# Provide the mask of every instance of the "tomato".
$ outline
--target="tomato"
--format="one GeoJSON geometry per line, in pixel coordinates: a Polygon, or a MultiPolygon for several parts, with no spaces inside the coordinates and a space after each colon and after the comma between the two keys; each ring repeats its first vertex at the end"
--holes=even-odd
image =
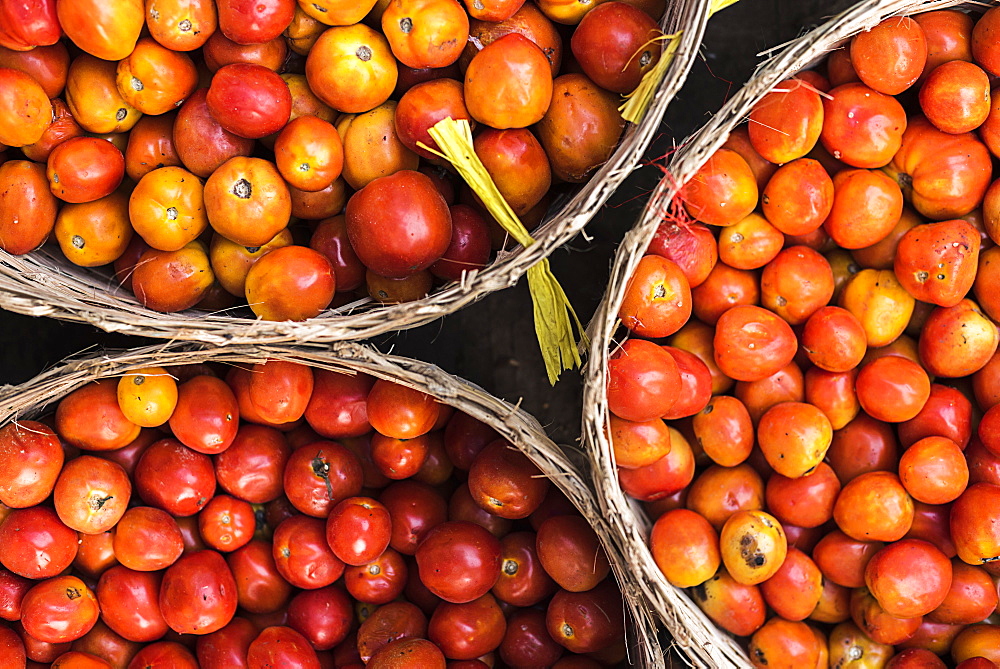
{"type": "MultiPolygon", "coordinates": [[[[679,266],[687,279],[690,286],[695,288],[706,280],[722,254],[728,250],[722,242],[717,243],[713,234],[707,226],[695,223],[682,225],[669,221],[664,221],[658,228],[645,253],[659,255],[671,260],[679,266]]],[[[722,262],[739,269],[750,269],[750,267],[739,267],[730,253],[722,262]]],[[[752,227],[753,222],[741,229],[746,238],[754,238],[755,232],[745,228],[752,227]]],[[[720,233],[720,241],[726,232],[735,228],[740,231],[740,222],[720,233]]],[[[752,215],[741,222],[742,224],[754,218],[763,221],[761,217],[752,215]]],[[[780,250],[781,239],[774,253],[780,250]]],[[[733,238],[733,244],[738,242],[733,238]]]]}
{"type": "Polygon", "coordinates": [[[187,447],[176,439],[161,439],[147,448],[140,458],[135,470],[135,486],[141,497],[152,505],[165,510],[176,516],[189,516],[199,512],[214,494],[216,481],[211,461],[208,456],[187,447]]]}
{"type": "Polygon", "coordinates": [[[499,647],[500,658],[509,666],[551,666],[564,653],[563,648],[556,643],[547,632],[545,625],[545,613],[537,609],[521,609],[513,613],[507,621],[505,635],[499,647]]]}
{"type": "Polygon", "coordinates": [[[204,205],[204,190],[201,183],[194,174],[180,167],[170,166],[152,170],[141,178],[129,198],[129,216],[134,229],[153,248],[165,251],[177,251],[200,236],[208,226],[208,219],[204,205]]]}
{"type": "Polygon", "coordinates": [[[888,235],[897,223],[902,213],[903,197],[899,188],[891,179],[881,172],[859,169],[840,171],[834,178],[834,203],[829,215],[823,224],[824,229],[839,246],[849,249],[862,248],[876,243],[888,235]]]}
{"type": "MultiPolygon", "coordinates": [[[[760,278],[758,273],[745,270],[734,269],[725,263],[717,263],[701,285],[691,291],[693,300],[692,311],[699,321],[715,326],[723,315],[729,308],[741,304],[760,305],[760,278]]],[[[738,223],[731,227],[739,227],[738,223]]]]}
{"type": "Polygon", "coordinates": [[[558,77],[553,83],[551,100],[544,115],[534,128],[549,159],[554,177],[569,183],[581,183],[610,158],[624,130],[625,122],[618,109],[619,97],[599,87],[582,74],[570,73],[558,77]]]}
{"type": "Polygon", "coordinates": [[[716,573],[721,563],[718,542],[718,533],[704,517],[693,511],[685,509],[676,509],[665,513],[657,519],[651,531],[649,542],[654,560],[668,582],[677,587],[695,587],[712,578],[716,573]]]}
{"type": "Polygon", "coordinates": [[[288,188],[273,163],[258,158],[237,156],[228,160],[214,171],[205,183],[204,195],[205,207],[210,224],[218,233],[243,246],[262,246],[274,238],[288,223],[291,213],[291,203],[288,188]]]}
{"type": "Polygon", "coordinates": [[[199,534],[208,547],[221,552],[231,552],[247,544],[252,538],[256,525],[254,509],[249,503],[226,495],[215,495],[198,514],[198,526],[199,534]]]}
{"type": "Polygon", "coordinates": [[[764,484],[760,476],[749,464],[745,462],[733,467],[710,466],[696,477],[688,492],[687,507],[707,519],[718,532],[728,519],[736,511],[764,509],[764,484]]]}
{"type": "Polygon", "coordinates": [[[717,573],[702,584],[691,589],[692,597],[701,610],[717,625],[728,632],[742,636],[749,636],[764,624],[766,616],[766,606],[757,586],[740,584],[731,577],[723,566],[717,573]]]}
{"type": "Polygon", "coordinates": [[[939,130],[923,117],[917,117],[912,119],[903,136],[902,146],[886,169],[887,174],[900,184],[907,198],[920,213],[933,220],[945,220],[963,216],[973,210],[982,200],[991,179],[991,163],[988,149],[972,133],[950,134],[939,130]]]}
{"type": "Polygon", "coordinates": [[[945,62],[959,60],[971,62],[973,58],[971,48],[973,26],[974,22],[971,16],[956,10],[939,10],[914,15],[913,18],[923,29],[927,43],[927,62],[921,76],[925,78],[935,68],[945,62]]]}
{"type": "MultiPolygon", "coordinates": [[[[395,550],[406,555],[413,555],[429,530],[448,519],[448,507],[442,495],[427,485],[413,480],[405,480],[392,483],[379,494],[379,502],[385,506],[389,513],[391,526],[390,530],[389,545],[395,550]]],[[[472,502],[471,495],[467,499],[472,502]]]]}
{"type": "Polygon", "coordinates": [[[56,12],[56,0],[42,0],[38,1],[4,2],[0,7],[0,14],[3,18],[0,34],[0,46],[19,51],[26,51],[38,46],[50,45],[56,43],[62,34],[56,12]]]}
{"type": "Polygon", "coordinates": [[[942,603],[947,595],[952,581],[951,563],[933,544],[915,539],[903,539],[887,546],[874,555],[867,565],[865,571],[866,585],[888,614],[901,618],[912,618],[930,613],[942,603]]]}
{"type": "Polygon", "coordinates": [[[331,584],[343,574],[344,564],[331,550],[326,540],[325,525],[322,520],[303,515],[295,515],[283,521],[275,528],[272,546],[276,568],[283,578],[296,587],[307,589],[321,588],[331,584]]]}
{"type": "Polygon", "coordinates": [[[480,507],[494,515],[510,519],[525,518],[535,511],[542,502],[549,487],[549,481],[531,460],[505,440],[497,440],[488,445],[477,455],[470,468],[467,482],[473,498],[480,507]]]}
{"type": "Polygon", "coordinates": [[[94,456],[82,455],[65,463],[53,490],[54,506],[60,518],[68,527],[87,534],[98,534],[111,529],[119,520],[126,510],[131,494],[132,486],[127,474],[120,465],[94,456]]]}
{"type": "Polygon", "coordinates": [[[968,398],[959,390],[938,384],[932,384],[930,397],[917,417],[898,426],[899,440],[906,447],[925,437],[932,436],[943,436],[953,440],[963,451],[971,435],[971,420],[972,406],[968,398]]]}
{"type": "Polygon", "coordinates": [[[184,669],[198,669],[198,663],[195,657],[186,647],[175,641],[160,641],[143,647],[132,659],[129,666],[157,668],[184,669]]]}
{"type": "Polygon", "coordinates": [[[360,23],[353,25],[337,26],[322,33],[306,59],[305,73],[310,87],[317,97],[335,110],[347,113],[360,113],[373,109],[387,100],[395,87],[398,75],[397,64],[385,36],[360,23]]]}
{"type": "Polygon", "coordinates": [[[657,255],[645,255],[639,262],[629,282],[618,314],[627,328],[641,336],[653,338],[666,337],[680,329],[690,316],[692,305],[691,292],[687,280],[679,266],[667,258],[657,255]]]}
{"type": "Polygon", "coordinates": [[[340,175],[343,164],[343,148],[340,136],[331,124],[313,115],[306,115],[288,123],[282,130],[275,141],[275,159],[278,170],[289,184],[302,190],[315,191],[328,187],[340,175]]]}
{"type": "Polygon", "coordinates": [[[553,94],[553,83],[548,59],[536,44],[519,33],[510,33],[487,45],[474,56],[465,74],[464,90],[467,109],[473,118],[495,129],[523,128],[542,120],[548,110],[553,94]]]}
{"type": "Polygon", "coordinates": [[[501,538],[501,562],[500,578],[490,591],[499,601],[515,606],[529,607],[539,603],[556,591],[557,586],[541,564],[536,546],[536,534],[532,532],[514,532],[501,538]]]}
{"type": "Polygon", "coordinates": [[[383,605],[395,599],[403,592],[406,585],[409,568],[402,555],[388,547],[381,555],[371,562],[363,565],[346,567],[344,573],[344,584],[349,594],[361,604],[383,605]]]}
{"type": "Polygon", "coordinates": [[[341,500],[358,495],[361,491],[363,476],[361,465],[356,456],[349,450],[336,442],[316,441],[305,445],[295,450],[289,459],[283,473],[284,491],[290,502],[301,512],[314,517],[325,518],[341,500]]]}
{"type": "Polygon", "coordinates": [[[888,422],[900,422],[914,418],[924,406],[930,394],[930,382],[926,372],[917,364],[905,358],[897,356],[886,356],[863,366],[858,374],[857,385],[858,399],[863,409],[874,418],[888,422]]]}
{"type": "Polygon", "coordinates": [[[75,532],[62,523],[55,512],[47,507],[35,506],[12,511],[0,525],[0,562],[7,569],[20,576],[33,579],[44,579],[56,576],[71,565],[77,553],[77,540],[75,532]]]}
{"type": "Polygon", "coordinates": [[[44,501],[52,491],[63,467],[64,452],[58,436],[50,427],[36,421],[25,420],[10,423],[0,428],[0,503],[12,508],[25,508],[34,506],[44,501]]]}
{"type": "Polygon", "coordinates": [[[231,158],[239,156],[250,156],[254,147],[254,141],[234,134],[225,129],[211,114],[206,101],[208,89],[202,88],[192,93],[178,111],[172,133],[172,139],[177,155],[187,169],[198,176],[204,178],[211,176],[217,169],[231,158]]]}
{"type": "Polygon", "coordinates": [[[684,186],[679,195],[688,213],[695,218],[709,225],[725,226],[737,223],[751,213],[756,206],[758,195],[755,177],[745,160],[737,153],[728,149],[718,149],[684,186]]]}
{"type": "Polygon", "coordinates": [[[161,509],[138,506],[127,510],[118,523],[113,542],[116,557],[121,564],[130,569],[140,571],[154,571],[163,569],[174,563],[182,554],[184,547],[181,531],[175,519],[161,509]]]}
{"type": "Polygon", "coordinates": [[[990,112],[990,84],[988,75],[979,67],[973,63],[959,60],[944,63],[932,70],[921,86],[919,97],[921,109],[929,121],[942,131],[957,134],[974,130],[985,122],[990,112]]]}
{"type": "Polygon", "coordinates": [[[107,61],[119,61],[127,57],[133,51],[144,24],[144,9],[142,0],[117,0],[111,4],[98,0],[56,0],[56,13],[62,29],[75,45],[87,53],[107,61]]]}
{"type": "Polygon", "coordinates": [[[810,557],[805,553],[793,547],[789,547],[786,557],[780,569],[769,579],[759,585],[765,600],[778,615],[787,620],[803,620],[811,614],[819,602],[822,592],[822,573],[810,557]]]}
{"type": "Polygon", "coordinates": [[[771,475],[766,484],[765,495],[768,509],[783,524],[808,528],[819,527],[832,518],[835,502],[841,491],[841,484],[834,471],[826,462],[821,462],[810,475],[797,478],[790,478],[777,473],[771,475]]]}
{"type": "Polygon", "coordinates": [[[681,387],[680,375],[674,358],[661,347],[642,339],[629,339],[611,357],[608,367],[607,402],[612,413],[627,420],[645,422],[664,415],[673,405],[681,387]]]}
{"type": "Polygon", "coordinates": [[[113,450],[126,446],[138,436],[141,428],[127,419],[121,411],[117,401],[116,383],[112,378],[93,382],[81,387],[67,395],[60,401],[55,414],[55,430],[68,443],[84,450],[102,451],[113,450]]]}
{"type": "Polygon", "coordinates": [[[799,325],[805,322],[812,314],[830,301],[834,291],[834,278],[829,264],[823,256],[806,246],[791,246],[780,252],[764,269],[761,275],[761,304],[783,318],[789,325],[799,325]]]}
{"type": "Polygon", "coordinates": [[[313,429],[323,437],[334,439],[360,436],[368,432],[370,428],[367,412],[367,398],[374,383],[374,378],[361,373],[350,374],[320,369],[314,369],[314,388],[305,412],[305,419],[313,429]]]}
{"type": "Polygon", "coordinates": [[[380,434],[397,439],[411,439],[427,433],[435,426],[441,407],[433,397],[418,390],[387,380],[376,380],[368,394],[367,405],[367,416],[373,428],[380,434]]]}
{"type": "Polygon", "coordinates": [[[877,91],[889,95],[899,94],[911,86],[923,72],[927,57],[927,45],[923,30],[919,23],[908,17],[893,17],[883,21],[873,28],[856,34],[850,43],[850,57],[855,70],[862,81],[877,91]]]}
{"type": "Polygon", "coordinates": [[[428,623],[427,637],[438,646],[448,659],[471,660],[493,651],[501,644],[506,630],[506,622],[503,612],[494,597],[488,593],[472,601],[463,603],[442,602],[434,611],[428,623]]]}
{"type": "Polygon", "coordinates": [[[832,429],[830,422],[821,410],[810,404],[795,402],[785,402],[776,405],[763,414],[758,425],[757,436],[760,447],[769,464],[777,473],[790,478],[795,478],[809,474],[821,463],[832,440],[832,429]]]}
{"type": "Polygon", "coordinates": [[[973,226],[961,219],[915,226],[904,235],[898,245],[894,264],[896,277],[907,291],[917,299],[946,307],[956,306],[973,286],[978,265],[980,242],[978,234],[973,226]]]}
{"type": "MultiPolygon", "coordinates": [[[[782,233],[793,235],[807,234],[820,228],[833,207],[834,197],[833,181],[819,162],[810,158],[800,158],[783,165],[776,170],[761,192],[761,206],[767,222],[782,233]]],[[[732,234],[731,228],[727,228],[721,234],[732,234]]],[[[759,219],[752,214],[745,221],[759,219]]]]}
{"type": "MultiPolygon", "coordinates": [[[[0,45],[0,67],[10,68],[21,71],[31,76],[43,89],[49,98],[58,98],[63,91],[67,78],[67,72],[69,64],[69,55],[64,42],[57,42],[51,45],[35,47],[28,51],[12,50],[0,45]]],[[[55,106],[55,100],[51,102],[55,106]]]]}
{"type": "Polygon", "coordinates": [[[853,591],[850,596],[850,616],[861,631],[873,641],[880,644],[898,644],[912,637],[921,624],[922,616],[900,618],[889,614],[867,587],[862,587],[853,591]]]}
{"type": "Polygon", "coordinates": [[[159,595],[160,609],[167,624],[174,632],[193,634],[208,634],[220,629],[230,622],[237,608],[237,586],[232,573],[224,558],[216,551],[204,550],[182,556],[164,572],[159,595]]]}
{"type": "Polygon", "coordinates": [[[145,4],[146,14],[146,24],[150,34],[156,41],[165,47],[174,51],[192,51],[202,46],[216,32],[218,21],[215,2],[210,0],[147,0],[145,4]]]}
{"type": "Polygon", "coordinates": [[[111,568],[102,574],[97,585],[96,596],[102,612],[102,620],[114,631],[130,641],[146,643],[158,640],[167,632],[168,628],[160,611],[158,600],[162,577],[161,572],[143,572],[131,570],[119,565],[111,568]]]}
{"type": "Polygon", "coordinates": [[[500,577],[501,557],[500,541],[483,528],[467,521],[449,521],[441,524],[430,530],[418,547],[415,555],[421,579],[432,592],[448,602],[460,603],[473,601],[489,591],[500,577]]]}
{"type": "Polygon", "coordinates": [[[914,310],[915,301],[913,297],[902,285],[892,270],[881,270],[868,269],[858,272],[847,284],[840,295],[839,304],[850,312],[862,323],[869,348],[883,347],[897,340],[904,331],[914,310]]]}
{"type": "Polygon", "coordinates": [[[943,602],[931,613],[927,614],[928,618],[937,622],[956,624],[971,624],[982,621],[991,614],[997,605],[997,590],[987,572],[982,568],[969,565],[954,558],[951,563],[952,569],[952,579],[950,588],[943,602]]]}
{"type": "Polygon", "coordinates": [[[980,657],[996,665],[1000,660],[1000,630],[993,625],[985,624],[976,624],[968,627],[963,630],[955,637],[951,647],[951,656],[954,661],[962,663],[973,658],[980,657]]]}
{"type": "Polygon", "coordinates": [[[971,564],[979,564],[987,562],[1000,553],[1000,536],[989,520],[1000,499],[1000,486],[979,481],[968,487],[951,507],[951,534],[960,558],[965,562],[971,564]]]}
{"type": "Polygon", "coordinates": [[[22,612],[21,623],[26,633],[41,641],[51,643],[62,643],[75,640],[87,633],[98,620],[99,610],[96,595],[76,576],[57,576],[40,582],[26,593],[22,602],[22,612]]]}
{"type": "Polygon", "coordinates": [[[735,512],[727,519],[720,532],[720,553],[727,570],[736,581],[745,585],[756,585],[770,578],[778,571],[785,559],[787,551],[787,540],[779,522],[771,515],[759,510],[745,510],[735,512]]]}
{"type": "Polygon", "coordinates": [[[221,32],[215,32],[204,45],[203,54],[206,66],[213,74],[226,65],[237,63],[259,65],[273,72],[277,72],[283,68],[288,54],[288,46],[284,37],[280,36],[264,42],[244,45],[231,40],[221,32]]]}
{"type": "Polygon", "coordinates": [[[381,19],[382,30],[388,40],[394,56],[403,64],[412,68],[436,68],[445,67],[457,61],[469,36],[469,18],[461,4],[456,0],[390,0],[385,7],[381,19]]]}
{"type": "Polygon", "coordinates": [[[280,36],[293,18],[295,3],[291,0],[256,0],[252,3],[245,0],[219,0],[217,4],[219,28],[226,37],[240,44],[249,44],[265,42],[280,36]]]}
{"type": "Polygon", "coordinates": [[[573,32],[571,46],[574,56],[586,75],[598,85],[607,90],[623,94],[630,93],[637,87],[645,74],[654,68],[660,56],[661,48],[656,38],[659,34],[658,26],[652,18],[641,10],[623,2],[604,4],[587,13],[573,32]]]}
{"type": "Polygon", "coordinates": [[[364,565],[377,559],[388,546],[390,542],[392,523],[389,510],[379,501],[365,497],[351,497],[340,502],[332,509],[326,523],[326,539],[335,556],[347,565],[356,566],[364,565]]]}
{"type": "Polygon", "coordinates": [[[183,53],[171,50],[161,45],[153,39],[146,37],[137,42],[133,51],[117,65],[116,80],[118,89],[124,99],[143,114],[163,114],[180,105],[198,87],[198,74],[192,59],[183,53]]]}
{"type": "Polygon", "coordinates": [[[260,65],[248,63],[234,63],[224,66],[214,73],[205,101],[213,117],[218,120],[224,129],[238,136],[253,139],[258,139],[279,131],[288,123],[291,112],[292,99],[286,82],[275,73],[260,65]]]}
{"type": "Polygon", "coordinates": [[[573,653],[586,653],[606,648],[623,634],[623,609],[620,593],[615,585],[608,580],[593,589],[579,594],[561,590],[554,595],[546,610],[546,628],[555,641],[573,653]]]}
{"type": "Polygon", "coordinates": [[[723,395],[713,396],[708,405],[692,419],[692,428],[697,441],[705,454],[715,463],[724,466],[734,466],[746,460],[750,453],[754,440],[754,429],[747,407],[737,398],[723,395]]]}
{"type": "Polygon", "coordinates": [[[411,662],[427,669],[444,669],[446,665],[445,657],[437,645],[425,639],[419,638],[403,638],[391,642],[374,653],[366,666],[372,669],[398,669],[411,662]]]}
{"type": "MultiPolygon", "coordinates": [[[[452,234],[449,246],[440,259],[430,266],[429,271],[436,277],[449,281],[461,282],[471,272],[485,268],[491,257],[489,222],[477,210],[470,206],[459,204],[450,206],[452,221],[452,234]]],[[[516,130],[499,132],[518,132],[516,130]]]]}
{"type": "MultiPolygon", "coordinates": [[[[317,651],[330,650],[345,640],[351,630],[354,619],[351,600],[341,587],[326,587],[299,593],[294,596],[288,606],[288,625],[304,636],[317,651]]],[[[382,610],[385,606],[379,607],[376,611],[382,610]]]]}
{"type": "Polygon", "coordinates": [[[392,175],[376,179],[352,196],[347,205],[346,218],[348,235],[355,251],[363,263],[380,275],[392,278],[403,278],[428,267],[441,257],[448,248],[452,233],[451,217],[446,203],[429,178],[415,171],[403,170],[392,175]]]}
{"type": "Polygon", "coordinates": [[[52,194],[65,202],[78,203],[92,202],[111,194],[120,184],[124,175],[125,165],[123,154],[111,143],[95,137],[73,137],[57,145],[49,155],[46,172],[52,194]]]}
{"type": "Polygon", "coordinates": [[[914,517],[914,507],[912,499],[895,473],[880,471],[872,471],[860,475],[845,484],[837,498],[834,508],[834,518],[840,530],[853,539],[867,541],[896,541],[904,536],[909,529],[914,517]]]}
{"type": "Polygon", "coordinates": [[[539,561],[546,572],[562,589],[571,592],[582,592],[593,588],[606,578],[610,570],[608,559],[595,532],[586,519],[578,515],[562,515],[550,518],[543,522],[538,529],[536,539],[536,548],[539,561]]]}
{"type": "Polygon", "coordinates": [[[721,316],[716,326],[715,343],[715,361],[727,376],[740,381],[756,381],[766,378],[787,365],[794,357],[796,346],[796,338],[789,325],[783,320],[771,312],[756,306],[742,305],[733,307],[721,316]]]}
{"type": "Polygon", "coordinates": [[[1000,71],[1000,64],[993,40],[998,27],[998,12],[986,11],[972,29],[972,55],[977,62],[983,65],[988,72],[995,75],[1000,71]]]}
{"type": "Polygon", "coordinates": [[[810,152],[820,136],[820,132],[824,125],[824,104],[815,88],[795,77],[779,83],[773,89],[758,100],[750,114],[748,128],[750,144],[757,153],[770,162],[781,165],[803,157],[810,152]]]}
{"type": "Polygon", "coordinates": [[[31,160],[41,163],[45,163],[54,147],[70,138],[82,136],[84,131],[73,117],[66,104],[61,98],[55,98],[51,100],[53,111],[51,124],[46,128],[38,142],[21,147],[22,153],[31,160]]]}
{"type": "Polygon", "coordinates": [[[186,446],[199,453],[216,454],[226,450],[236,437],[239,421],[238,405],[234,394],[224,381],[215,377],[204,375],[199,375],[181,384],[178,389],[178,400],[177,405],[169,421],[170,427],[176,438],[186,446]]]}
{"type": "Polygon", "coordinates": [[[166,369],[159,367],[148,367],[131,371],[120,378],[117,387],[117,400],[123,414],[128,420],[142,427],[157,427],[166,423],[176,408],[178,397],[177,382],[166,369]]]}
{"type": "Polygon", "coordinates": [[[820,641],[810,626],[802,622],[785,620],[779,617],[774,617],[767,621],[751,638],[748,650],[752,665],[756,668],[782,666],[786,667],[803,666],[818,666],[821,653],[820,641]]]}

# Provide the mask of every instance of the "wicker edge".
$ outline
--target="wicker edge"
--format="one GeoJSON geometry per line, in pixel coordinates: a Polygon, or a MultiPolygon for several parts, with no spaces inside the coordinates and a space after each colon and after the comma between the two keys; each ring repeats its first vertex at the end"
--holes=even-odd
{"type": "Polygon", "coordinates": [[[91,352],[72,357],[21,385],[0,387],[0,425],[34,417],[73,390],[95,379],[123,374],[130,370],[150,366],[170,366],[208,362],[232,364],[251,364],[271,359],[281,359],[339,372],[356,373],[361,372],[416,388],[490,425],[531,459],[591,523],[606,548],[615,576],[623,592],[628,613],[634,623],[627,644],[635,666],[651,669],[664,669],[664,655],[657,638],[658,624],[636,581],[629,563],[618,550],[610,529],[582,472],[587,463],[579,452],[561,448],[549,439],[536,419],[517,407],[491,395],[477,385],[446,373],[436,366],[410,359],[382,354],[371,348],[351,343],[340,343],[329,346],[253,346],[237,345],[221,348],[200,346],[187,343],[169,343],[121,351],[91,352]],[[570,461],[575,452],[578,464],[570,461]]]}
{"type": "Polygon", "coordinates": [[[680,146],[668,165],[667,176],[658,184],[635,226],[626,234],[613,262],[608,289],[587,329],[591,340],[583,401],[582,434],[594,473],[598,499],[613,528],[623,554],[634,567],[642,589],[673,636],[675,643],[695,666],[720,667],[746,667],[750,662],[744,651],[732,637],[718,629],[683,591],[669,584],[655,564],[646,541],[651,524],[640,504],[623,493],[618,481],[610,439],[605,430],[609,413],[606,398],[607,370],[610,354],[617,345],[618,313],[629,280],[678,191],[727,139],[731,131],[746,119],[757,100],[783,80],[812,65],[851,36],[891,16],[970,5],[956,0],[865,0],[790,43],[758,67],[753,77],[724,105],[714,117],[680,146]]]}
{"type": "Polygon", "coordinates": [[[200,341],[218,345],[252,343],[327,342],[365,339],[392,331],[420,326],[467,306],[492,292],[513,286],[526,271],[577,235],[638,164],[658,127],[668,105],[684,82],[696,56],[711,10],[711,0],[679,0],[671,2],[660,26],[667,35],[682,30],[678,50],[642,122],[629,126],[615,153],[582,188],[535,232],[536,244],[501,253],[497,260],[482,271],[468,273],[464,278],[417,302],[375,308],[330,310],[316,318],[301,322],[270,322],[218,313],[208,314],[192,310],[169,315],[147,309],[108,276],[69,264],[56,250],[41,249],[25,256],[12,256],[0,250],[0,307],[13,312],[92,324],[104,330],[154,338],[200,341]]]}

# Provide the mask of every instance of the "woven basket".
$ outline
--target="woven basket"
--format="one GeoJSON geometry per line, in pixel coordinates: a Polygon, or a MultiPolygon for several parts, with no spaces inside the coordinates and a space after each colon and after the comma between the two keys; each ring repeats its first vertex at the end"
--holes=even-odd
{"type": "Polygon", "coordinates": [[[615,576],[622,590],[631,621],[626,640],[632,666],[655,669],[664,668],[664,654],[657,638],[658,625],[638,586],[631,567],[611,539],[611,528],[603,517],[583,471],[587,463],[578,451],[558,446],[548,438],[540,424],[526,412],[493,396],[474,384],[446,373],[436,366],[406,358],[384,355],[371,348],[351,343],[338,343],[329,347],[311,346],[249,346],[205,347],[185,342],[133,349],[84,354],[70,358],[21,385],[0,387],[0,427],[16,420],[37,417],[74,389],[99,378],[119,376],[131,370],[152,366],[167,367],[208,362],[246,365],[277,359],[345,373],[363,373],[418,389],[490,426],[529,457],[589,521],[605,547],[615,576]]]}
{"type": "Polygon", "coordinates": [[[587,330],[591,340],[583,402],[583,437],[594,470],[597,496],[629,563],[633,566],[640,585],[674,639],[674,643],[696,667],[747,667],[751,663],[740,643],[717,627],[684,592],[669,584],[653,560],[647,541],[651,523],[640,503],[624,494],[619,484],[611,442],[605,428],[609,415],[606,394],[608,358],[626,334],[617,317],[629,280],[680,189],[747,118],[757,101],[782,81],[811,66],[855,34],[871,28],[890,16],[974,5],[951,0],[870,0],[861,2],[786,45],[758,67],[751,79],[729,99],[714,117],[680,146],[667,165],[667,174],[657,186],[634,227],[626,234],[614,258],[607,290],[587,330]]]}
{"type": "Polygon", "coordinates": [[[491,293],[514,285],[528,270],[578,234],[637,165],[659,127],[666,108],[684,82],[695,58],[709,17],[719,0],[671,0],[661,24],[664,34],[680,33],[677,50],[646,114],[638,124],[630,124],[612,157],[572,196],[556,204],[533,234],[536,242],[529,247],[501,253],[491,265],[416,302],[385,307],[367,300],[329,311],[305,322],[272,322],[255,320],[247,307],[232,314],[212,314],[191,310],[167,315],[146,309],[107,273],[77,267],[65,260],[57,250],[42,249],[20,257],[0,252],[0,307],[18,313],[88,323],[105,330],[155,338],[191,340],[219,345],[245,343],[326,342],[366,339],[383,333],[420,326],[455,311],[491,293]]]}

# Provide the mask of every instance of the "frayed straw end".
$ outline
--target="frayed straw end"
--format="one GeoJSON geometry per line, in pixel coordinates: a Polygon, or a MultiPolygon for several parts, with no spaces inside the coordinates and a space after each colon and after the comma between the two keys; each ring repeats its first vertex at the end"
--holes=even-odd
{"type": "MultiPolygon", "coordinates": [[[[550,384],[554,384],[563,370],[581,366],[581,361],[575,338],[574,326],[582,336],[583,328],[562,288],[550,270],[548,260],[544,259],[527,270],[529,289],[533,303],[535,328],[550,384]]],[[[449,117],[440,121],[428,130],[440,150],[434,150],[420,142],[421,147],[449,161],[479,197],[489,212],[505,230],[521,245],[527,247],[535,241],[503,197],[474,150],[470,125],[466,120],[455,121],[449,117]]]]}

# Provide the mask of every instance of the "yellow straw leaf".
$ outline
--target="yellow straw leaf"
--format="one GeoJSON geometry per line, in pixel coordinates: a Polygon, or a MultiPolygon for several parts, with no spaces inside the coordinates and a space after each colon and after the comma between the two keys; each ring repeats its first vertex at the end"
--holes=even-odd
{"type": "Polygon", "coordinates": [[[712,0],[710,11],[712,15],[738,2],[738,0],[712,0]]]}
{"type": "MultiPolygon", "coordinates": [[[[573,329],[583,337],[583,328],[565,293],[550,269],[547,258],[527,270],[528,284],[533,303],[535,329],[550,384],[554,384],[563,370],[579,366],[581,362],[573,329]]],[[[429,129],[430,136],[438,145],[437,151],[419,142],[421,147],[449,161],[477,195],[490,213],[507,233],[523,246],[531,246],[535,241],[501,194],[474,150],[470,124],[465,120],[455,121],[449,117],[439,122],[429,129]]]]}
{"type": "MultiPolygon", "coordinates": [[[[638,86],[632,92],[625,96],[625,102],[618,108],[625,120],[636,124],[641,121],[652,102],[656,92],[664,78],[677,50],[681,33],[680,32],[670,35],[662,35],[650,41],[664,40],[666,44],[657,63],[644,74],[638,86]]],[[[639,50],[640,51],[647,45],[643,45],[639,50]]]]}

